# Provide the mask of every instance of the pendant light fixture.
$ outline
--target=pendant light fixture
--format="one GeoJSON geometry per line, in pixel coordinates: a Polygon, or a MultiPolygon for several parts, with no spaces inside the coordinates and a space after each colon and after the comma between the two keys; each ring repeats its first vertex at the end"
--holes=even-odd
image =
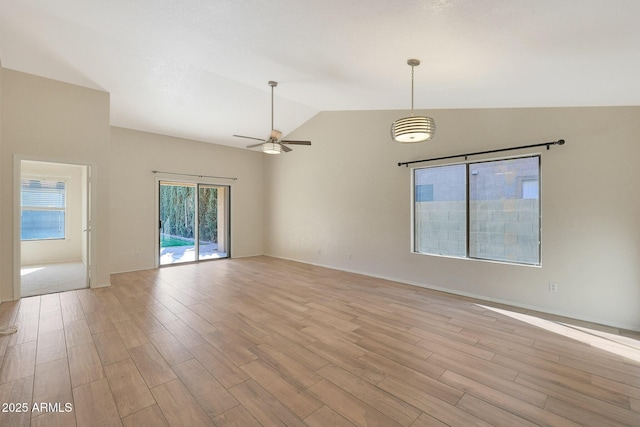
{"type": "Polygon", "coordinates": [[[414,116],[414,68],[420,64],[419,59],[410,59],[406,62],[411,68],[411,116],[397,120],[391,125],[391,135],[394,140],[401,143],[414,143],[423,142],[432,139],[435,133],[435,123],[432,118],[423,116],[414,116]]]}

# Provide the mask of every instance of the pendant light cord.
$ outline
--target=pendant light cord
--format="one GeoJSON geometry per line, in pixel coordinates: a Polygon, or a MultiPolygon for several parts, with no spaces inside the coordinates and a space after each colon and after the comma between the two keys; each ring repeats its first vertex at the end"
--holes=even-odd
{"type": "Polygon", "coordinates": [[[408,59],[407,64],[411,66],[411,116],[414,117],[414,67],[420,65],[420,61],[417,59],[408,59]]]}
{"type": "Polygon", "coordinates": [[[411,115],[413,118],[414,114],[414,65],[411,65],[411,115]]]}

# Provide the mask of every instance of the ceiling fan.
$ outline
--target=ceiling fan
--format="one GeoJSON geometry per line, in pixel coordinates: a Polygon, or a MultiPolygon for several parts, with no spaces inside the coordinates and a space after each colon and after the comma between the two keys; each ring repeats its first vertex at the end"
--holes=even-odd
{"type": "Polygon", "coordinates": [[[286,145],[311,145],[311,141],[285,140],[281,140],[282,132],[275,129],[273,125],[274,121],[274,107],[273,109],[274,101],[274,87],[276,87],[278,83],[274,81],[269,81],[268,83],[271,88],[271,132],[268,139],[263,139],[254,137],[239,135],[232,135],[236,137],[262,141],[261,143],[250,145],[245,148],[252,148],[262,146],[262,152],[270,154],[279,154],[282,152],[288,152],[293,150],[286,145]]]}

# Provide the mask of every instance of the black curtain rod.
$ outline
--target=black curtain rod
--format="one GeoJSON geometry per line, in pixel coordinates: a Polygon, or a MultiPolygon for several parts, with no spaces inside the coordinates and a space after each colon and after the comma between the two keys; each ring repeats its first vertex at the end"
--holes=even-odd
{"type": "Polygon", "coordinates": [[[202,178],[227,179],[230,180],[236,180],[239,178],[233,177],[212,176],[206,175],[186,174],[184,173],[166,172],[154,170],[150,171],[155,174],[159,173],[164,174],[195,177],[202,178]]]}
{"type": "Polygon", "coordinates": [[[565,144],[565,139],[561,139],[556,141],[542,143],[522,146],[513,147],[490,150],[470,153],[454,155],[447,156],[435,158],[403,162],[398,163],[398,166],[404,166],[408,167],[409,164],[419,163],[440,160],[464,157],[466,161],[468,156],[470,156],[500,152],[523,149],[537,147],[546,146],[547,150],[549,150],[551,145],[561,145],[565,144]]]}

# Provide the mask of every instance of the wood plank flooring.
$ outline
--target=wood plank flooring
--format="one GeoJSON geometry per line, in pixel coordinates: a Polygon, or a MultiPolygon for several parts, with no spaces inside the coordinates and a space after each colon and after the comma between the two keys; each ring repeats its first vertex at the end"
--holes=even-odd
{"type": "Polygon", "coordinates": [[[640,334],[531,312],[363,276],[266,257],[225,260],[113,275],[111,288],[87,289],[33,297],[0,304],[0,324],[18,324],[18,333],[0,338],[0,425],[5,426],[353,426],[640,426],[640,334]]]}

